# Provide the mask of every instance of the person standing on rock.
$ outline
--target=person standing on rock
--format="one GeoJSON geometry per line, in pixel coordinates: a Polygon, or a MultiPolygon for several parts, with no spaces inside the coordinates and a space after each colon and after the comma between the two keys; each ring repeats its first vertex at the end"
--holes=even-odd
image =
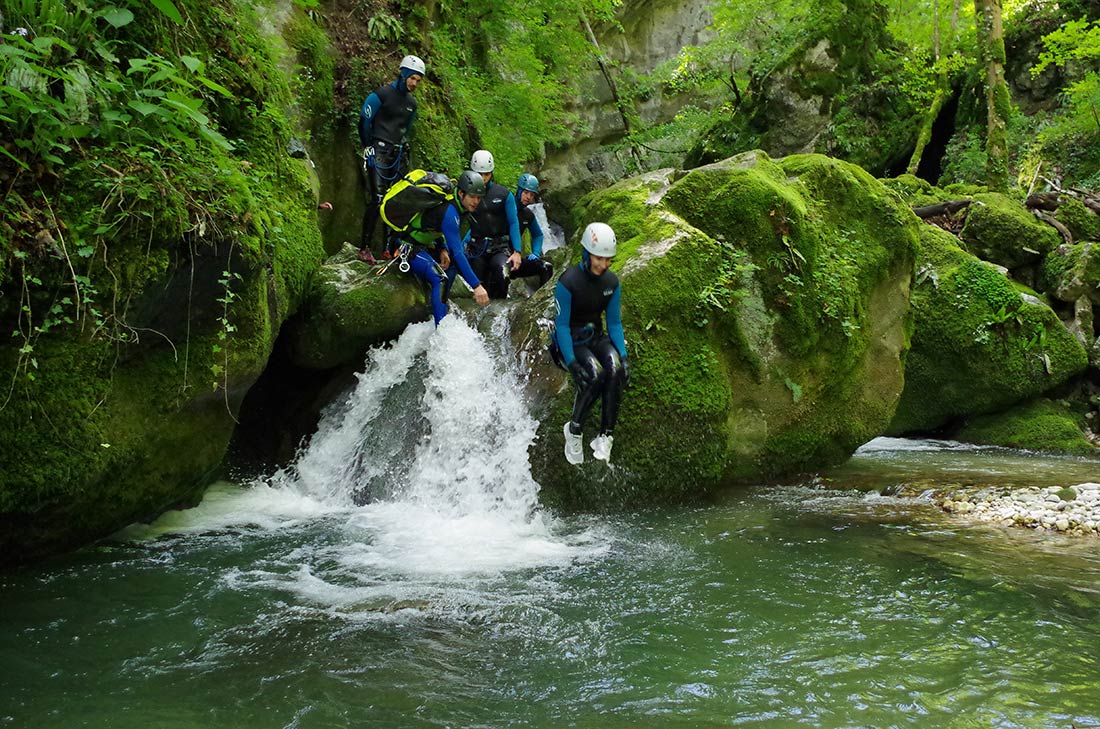
{"type": "Polygon", "coordinates": [[[517,203],[517,213],[521,237],[525,231],[530,233],[531,253],[516,266],[512,266],[508,276],[512,279],[537,276],[539,280],[536,289],[544,285],[553,274],[553,267],[549,262],[542,259],[543,234],[534,211],[529,207],[539,201],[539,180],[535,175],[528,173],[520,174],[515,195],[517,203]]]}
{"type": "Polygon", "coordinates": [[[472,269],[464,253],[460,231],[461,218],[476,209],[485,193],[486,187],[481,176],[467,169],[458,179],[452,198],[425,210],[414,217],[408,229],[400,234],[404,240],[397,250],[400,270],[410,272],[429,285],[432,312],[437,327],[448,311],[443,295],[456,274],[460,274],[472,291],[476,302],[484,307],[489,301],[488,293],[472,269]]]}
{"type": "MultiPolygon", "coordinates": [[[[367,97],[362,106],[359,119],[358,132],[362,148],[362,172],[367,184],[367,196],[359,247],[359,259],[370,263],[375,262],[370,246],[379,213],[379,207],[385,193],[393,183],[408,171],[408,141],[417,113],[417,104],[412,94],[425,74],[425,64],[418,56],[407,55],[400,62],[398,78],[392,83],[381,86],[367,97]]],[[[388,243],[384,252],[390,252],[388,243]]]]}
{"type": "Polygon", "coordinates": [[[572,376],[576,390],[571,418],[563,427],[565,459],[574,466],[583,462],[582,432],[584,423],[597,398],[601,398],[601,421],[598,435],[590,443],[595,458],[609,463],[622,392],[631,375],[620,312],[621,289],[617,276],[608,269],[618,249],[614,231],[606,223],[590,223],[582,234],[582,262],[569,268],[559,278],[554,292],[556,314],[550,350],[555,362],[572,376]]]}

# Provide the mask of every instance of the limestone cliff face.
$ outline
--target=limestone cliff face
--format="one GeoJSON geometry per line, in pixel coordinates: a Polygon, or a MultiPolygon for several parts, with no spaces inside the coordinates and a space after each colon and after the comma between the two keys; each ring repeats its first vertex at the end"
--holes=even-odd
{"type": "MultiPolygon", "coordinates": [[[[602,147],[621,138],[624,134],[623,121],[613,99],[610,87],[594,63],[592,71],[582,83],[580,96],[574,100],[573,109],[580,117],[578,128],[586,130],[561,148],[549,149],[539,175],[546,183],[548,200],[563,211],[586,192],[611,184],[629,175],[630,161],[627,154],[608,151],[602,147]]],[[[685,0],[673,3],[656,3],[643,0],[628,0],[618,9],[617,18],[623,29],[607,26],[594,28],[599,43],[611,62],[630,69],[638,74],[649,74],[661,63],[673,58],[686,46],[698,45],[710,38],[711,13],[709,0],[685,0]]],[[[637,113],[644,122],[665,121],[677,112],[685,99],[656,94],[638,104],[637,113]]]]}

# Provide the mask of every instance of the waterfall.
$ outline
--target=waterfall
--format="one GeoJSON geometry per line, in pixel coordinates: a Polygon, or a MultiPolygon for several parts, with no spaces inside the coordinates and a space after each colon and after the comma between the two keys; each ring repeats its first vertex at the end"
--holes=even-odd
{"type": "Polygon", "coordinates": [[[319,544],[300,547],[279,562],[293,574],[275,574],[266,566],[241,583],[260,581],[311,593],[317,579],[359,582],[364,575],[452,577],[574,562],[580,555],[602,552],[594,533],[565,525],[538,507],[538,485],[531,474],[528,451],[535,441],[538,424],[526,410],[520,373],[505,345],[509,341],[506,311],[496,312],[485,335],[478,333],[455,307],[436,329],[431,322],[410,325],[395,343],[371,349],[353,388],[324,412],[317,430],[291,466],[245,488],[227,483],[211,488],[200,507],[167,515],[131,538],[150,538],[170,533],[206,533],[245,526],[276,534],[323,534],[319,544]]]}
{"type": "Polygon", "coordinates": [[[543,203],[539,202],[529,206],[534,213],[540,228],[543,232],[544,237],[543,250],[545,252],[565,245],[564,232],[562,228],[558,225],[549,221],[543,203]]]}

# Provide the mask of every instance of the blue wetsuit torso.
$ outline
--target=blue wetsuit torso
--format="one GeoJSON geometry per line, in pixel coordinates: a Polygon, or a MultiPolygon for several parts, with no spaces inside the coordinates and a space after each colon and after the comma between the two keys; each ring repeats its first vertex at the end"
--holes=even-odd
{"type": "Polygon", "coordinates": [[[599,276],[595,276],[581,263],[568,269],[560,276],[555,289],[555,337],[567,368],[575,358],[573,345],[597,338],[602,333],[601,316],[606,312],[607,334],[622,359],[627,355],[620,310],[621,290],[617,276],[609,269],[599,276]]]}

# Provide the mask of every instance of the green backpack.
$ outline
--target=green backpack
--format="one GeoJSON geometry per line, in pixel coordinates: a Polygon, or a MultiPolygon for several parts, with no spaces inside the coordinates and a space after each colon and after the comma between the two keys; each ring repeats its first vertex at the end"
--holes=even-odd
{"type": "Polygon", "coordinates": [[[416,215],[451,199],[454,191],[454,182],[444,174],[417,169],[409,172],[400,180],[393,184],[383,197],[380,209],[381,216],[386,225],[397,232],[405,232],[409,227],[416,215]]]}

